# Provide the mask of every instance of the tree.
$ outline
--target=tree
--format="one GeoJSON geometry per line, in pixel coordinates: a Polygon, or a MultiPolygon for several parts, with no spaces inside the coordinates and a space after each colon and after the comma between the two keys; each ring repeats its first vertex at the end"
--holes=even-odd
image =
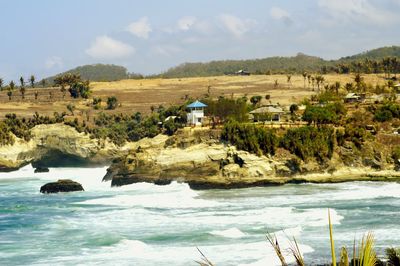
{"type": "Polygon", "coordinates": [[[67,105],[67,110],[71,112],[72,115],[74,115],[75,105],[74,105],[70,103],[67,105]]]}
{"type": "Polygon", "coordinates": [[[20,87],[25,87],[25,81],[23,77],[21,75],[20,80],[20,87]]]}
{"type": "Polygon", "coordinates": [[[317,87],[318,91],[320,91],[320,87],[324,82],[325,79],[324,78],[322,75],[317,75],[315,78],[316,84],[317,82],[317,87]]]}
{"type": "Polygon", "coordinates": [[[35,86],[35,79],[34,75],[31,75],[30,80],[31,88],[34,88],[35,86]]]}
{"type": "Polygon", "coordinates": [[[252,96],[250,99],[250,101],[254,106],[261,102],[262,97],[258,95],[254,95],[256,96],[252,96]]]}
{"type": "Polygon", "coordinates": [[[0,91],[4,90],[3,89],[3,85],[4,81],[1,77],[0,80],[0,91]]]}
{"type": "Polygon", "coordinates": [[[35,100],[37,100],[39,93],[37,90],[34,92],[34,96],[35,100]]]}
{"type": "Polygon", "coordinates": [[[25,97],[25,93],[26,91],[25,86],[21,86],[20,89],[20,91],[22,99],[26,98],[25,97]]]}
{"type": "Polygon", "coordinates": [[[12,92],[15,88],[15,83],[12,79],[9,84],[9,87],[12,92]]]}
{"type": "Polygon", "coordinates": [[[336,81],[334,85],[334,87],[336,95],[340,94],[339,93],[339,90],[341,86],[341,83],[338,81],[336,81]]]}
{"type": "Polygon", "coordinates": [[[42,79],[41,82],[43,89],[46,85],[46,80],[44,79],[42,79]]]}
{"type": "Polygon", "coordinates": [[[293,114],[297,111],[299,110],[299,108],[297,104],[292,104],[290,107],[290,113],[293,114]]]}
{"type": "Polygon", "coordinates": [[[13,93],[11,88],[9,88],[7,92],[7,94],[9,98],[10,101],[13,93]]]}
{"type": "Polygon", "coordinates": [[[304,90],[306,86],[306,80],[308,75],[307,72],[303,72],[302,74],[304,81],[304,90]]]}
{"type": "Polygon", "coordinates": [[[287,75],[287,82],[290,86],[291,84],[291,75],[289,75],[291,74],[287,75]]]}
{"type": "Polygon", "coordinates": [[[112,110],[116,108],[118,104],[118,99],[114,96],[110,96],[112,97],[108,97],[107,100],[107,108],[108,110],[112,110]]]}

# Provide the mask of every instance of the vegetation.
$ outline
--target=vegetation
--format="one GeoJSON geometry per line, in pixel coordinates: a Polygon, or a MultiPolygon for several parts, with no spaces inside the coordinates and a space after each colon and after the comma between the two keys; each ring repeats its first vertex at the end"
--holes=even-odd
{"type": "Polygon", "coordinates": [[[107,109],[110,110],[114,110],[118,105],[118,101],[116,97],[114,96],[110,96],[112,97],[108,97],[107,100],[107,109]]]}
{"type": "Polygon", "coordinates": [[[330,104],[325,105],[327,106],[309,105],[307,106],[302,118],[305,121],[309,123],[309,124],[313,124],[319,126],[326,124],[339,124],[342,118],[345,116],[346,112],[344,105],[339,102],[337,102],[330,104]]]}
{"type": "Polygon", "coordinates": [[[247,103],[247,99],[245,98],[234,99],[230,99],[223,97],[219,97],[218,100],[206,99],[200,100],[208,106],[205,111],[205,115],[210,116],[213,121],[221,120],[221,122],[227,121],[231,119],[238,121],[248,121],[248,112],[250,108],[247,103]]]}
{"type": "MultiPolygon", "coordinates": [[[[123,79],[126,79],[130,77],[125,67],[114,65],[97,64],[93,65],[88,65],[80,66],[75,68],[59,74],[55,76],[44,79],[46,83],[51,84],[60,76],[64,76],[69,74],[76,75],[80,76],[83,80],[98,81],[115,81],[123,79]]],[[[136,77],[138,75],[133,74],[133,77],[136,77]]]]}
{"type": "MultiPolygon", "coordinates": [[[[352,72],[365,73],[386,73],[387,75],[399,73],[399,69],[400,65],[398,59],[400,56],[400,46],[394,46],[390,47],[383,47],[352,56],[342,58],[328,61],[320,58],[306,55],[300,53],[293,57],[271,57],[262,59],[246,60],[236,60],[214,61],[207,63],[186,63],[170,69],[160,76],[168,78],[202,76],[212,76],[230,74],[234,73],[240,69],[245,69],[253,74],[290,74],[295,73],[303,75],[305,85],[305,74],[315,72],[319,72],[323,74],[330,72],[347,74],[352,72]]],[[[321,83],[318,77],[317,83],[321,83]]],[[[289,77],[287,82],[290,83],[289,77]]],[[[307,80],[311,81],[311,77],[307,80]]]]}
{"type": "Polygon", "coordinates": [[[277,136],[273,130],[257,127],[252,124],[248,124],[240,123],[236,121],[228,121],[224,126],[221,136],[222,140],[229,142],[234,145],[239,149],[244,150],[258,154],[269,154],[274,155],[278,142],[277,136]]]}
{"type": "Polygon", "coordinates": [[[69,74],[69,73],[64,75],[56,77],[54,81],[54,84],[61,87],[61,91],[63,94],[63,98],[65,95],[65,91],[66,91],[65,87],[68,86],[68,90],[72,98],[77,98],[81,97],[87,99],[90,95],[91,91],[90,90],[90,83],[88,80],[84,81],[81,79],[80,75],[76,74],[69,74]]]}

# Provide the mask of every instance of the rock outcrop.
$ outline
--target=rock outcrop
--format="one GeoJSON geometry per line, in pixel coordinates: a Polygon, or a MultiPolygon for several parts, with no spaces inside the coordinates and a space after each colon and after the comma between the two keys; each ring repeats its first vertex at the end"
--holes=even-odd
{"type": "Polygon", "coordinates": [[[108,164],[113,158],[124,155],[131,148],[129,143],[123,147],[116,147],[114,144],[107,141],[90,138],[88,134],[77,132],[75,128],[62,124],[52,124],[48,125],[40,125],[36,126],[31,130],[32,136],[31,140],[27,141],[15,137],[15,143],[11,145],[0,146],[0,171],[13,171],[27,164],[32,163],[34,167],[44,167],[83,164],[108,164]]]}
{"type": "Polygon", "coordinates": [[[311,160],[306,163],[284,150],[279,150],[274,157],[258,156],[245,151],[238,150],[233,146],[223,144],[210,130],[196,129],[185,129],[171,137],[160,135],[152,139],[144,139],[136,143],[134,148],[126,155],[114,160],[103,180],[111,180],[111,186],[120,186],[140,182],[151,182],[157,184],[168,184],[172,181],[185,182],[195,189],[222,188],[239,188],[253,186],[259,186],[278,185],[286,183],[321,182],[339,182],[359,180],[400,180],[400,174],[390,169],[381,176],[382,171],[386,166],[382,156],[378,154],[374,148],[370,148],[361,157],[349,147],[335,152],[331,160],[322,164],[311,160]],[[341,152],[346,161],[342,161],[341,152]]]}
{"type": "Polygon", "coordinates": [[[67,192],[80,191],[84,191],[84,190],[81,184],[77,182],[73,181],[69,179],[61,179],[56,182],[47,183],[40,188],[40,192],[43,193],[50,193],[67,192]]]}

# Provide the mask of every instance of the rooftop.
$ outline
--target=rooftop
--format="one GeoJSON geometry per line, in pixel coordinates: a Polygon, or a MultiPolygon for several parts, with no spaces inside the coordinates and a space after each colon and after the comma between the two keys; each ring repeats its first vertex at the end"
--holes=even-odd
{"type": "Polygon", "coordinates": [[[197,100],[196,101],[186,106],[189,108],[200,108],[207,107],[207,105],[197,100]]]}
{"type": "Polygon", "coordinates": [[[249,113],[251,114],[255,114],[272,113],[284,113],[284,111],[279,107],[268,106],[264,107],[261,107],[254,110],[249,113]]]}

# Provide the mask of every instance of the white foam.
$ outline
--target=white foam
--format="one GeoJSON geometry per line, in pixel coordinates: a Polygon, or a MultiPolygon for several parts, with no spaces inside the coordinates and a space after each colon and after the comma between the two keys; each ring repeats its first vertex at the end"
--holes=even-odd
{"type": "Polygon", "coordinates": [[[83,167],[71,167],[49,168],[49,172],[39,173],[34,173],[34,168],[29,164],[16,171],[4,173],[0,173],[0,180],[14,180],[27,179],[40,180],[44,182],[49,182],[56,181],[59,179],[70,179],[77,182],[81,183],[85,191],[110,190],[110,182],[101,182],[105,174],[106,174],[107,166],[101,167],[93,167],[89,168],[83,167]]]}
{"type": "Polygon", "coordinates": [[[159,186],[151,184],[135,184],[130,186],[128,190],[135,191],[135,190],[139,193],[112,196],[114,197],[96,199],[79,202],[79,204],[96,205],[105,205],[112,206],[131,207],[138,206],[148,208],[165,208],[170,209],[175,208],[179,209],[186,208],[194,208],[215,207],[219,205],[218,203],[214,201],[201,199],[197,197],[198,195],[195,191],[191,190],[187,184],[182,184],[174,182],[169,185],[163,186],[159,186]],[[147,187],[147,190],[143,191],[143,186],[147,187]]]}
{"type": "Polygon", "coordinates": [[[235,228],[231,228],[224,230],[215,230],[210,232],[210,234],[218,236],[220,236],[228,238],[241,238],[247,235],[238,229],[239,228],[233,227],[235,228]]]}

